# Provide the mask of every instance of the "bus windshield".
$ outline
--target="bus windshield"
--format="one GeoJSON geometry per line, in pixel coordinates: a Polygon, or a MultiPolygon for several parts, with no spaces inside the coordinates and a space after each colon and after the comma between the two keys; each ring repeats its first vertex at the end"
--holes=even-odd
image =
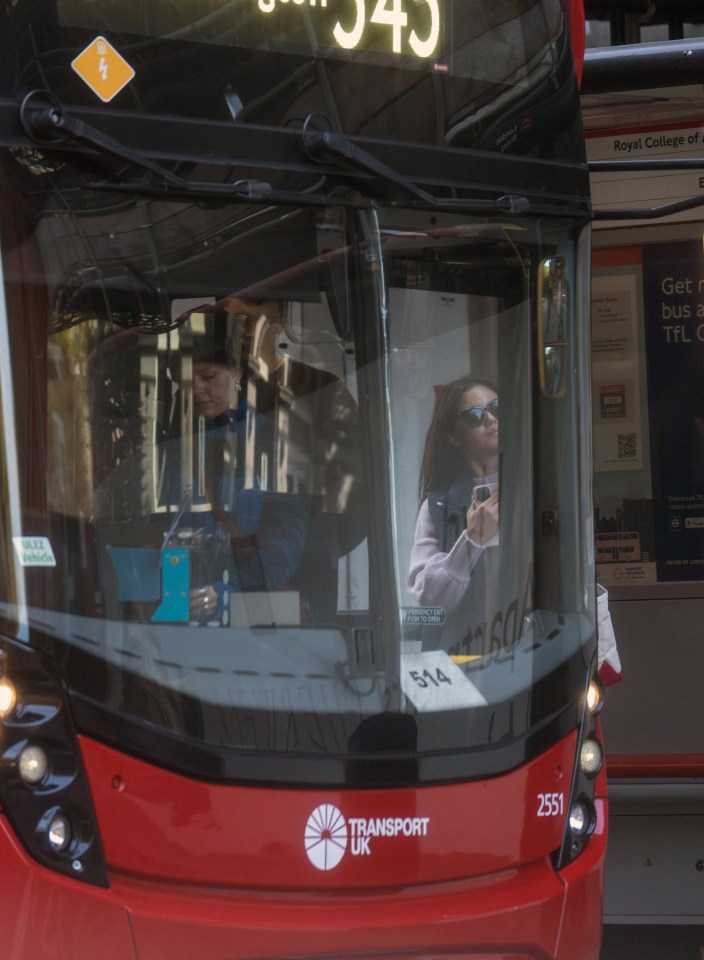
{"type": "Polygon", "coordinates": [[[80,729],[167,766],[214,778],[321,783],[445,780],[508,770],[573,726],[595,640],[588,537],[573,507],[585,498],[575,357],[580,339],[573,326],[579,224],[537,217],[483,217],[380,209],[237,207],[68,189],[54,194],[49,163],[25,153],[12,161],[28,186],[3,207],[2,239],[8,321],[3,326],[2,404],[4,443],[0,614],[8,631],[46,649],[62,664],[80,729]],[[555,375],[536,356],[535,325],[544,273],[564,307],[559,326],[539,347],[547,358],[566,350],[555,375]]]}
{"type": "Polygon", "coordinates": [[[0,39],[0,85],[5,96],[17,97],[41,88],[69,105],[101,106],[157,117],[175,116],[297,129],[312,112],[321,112],[348,135],[379,137],[449,146],[481,145],[487,149],[570,157],[580,140],[568,36],[559,0],[502,0],[478,8],[461,0],[322,0],[201,0],[185,3],[145,3],[140,0],[56,0],[42,3],[39,17],[33,0],[12,3],[0,39]]]}

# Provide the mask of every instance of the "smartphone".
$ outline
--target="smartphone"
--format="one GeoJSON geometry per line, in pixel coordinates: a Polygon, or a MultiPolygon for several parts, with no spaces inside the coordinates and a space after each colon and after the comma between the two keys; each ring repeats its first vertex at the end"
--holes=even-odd
{"type": "Polygon", "coordinates": [[[479,485],[474,488],[473,495],[473,499],[480,503],[489,499],[492,491],[489,485],[479,485]]]}

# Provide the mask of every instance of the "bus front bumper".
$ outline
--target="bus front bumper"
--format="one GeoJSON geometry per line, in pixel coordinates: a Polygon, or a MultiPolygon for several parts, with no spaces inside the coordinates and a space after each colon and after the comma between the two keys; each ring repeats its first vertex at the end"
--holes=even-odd
{"type": "Polygon", "coordinates": [[[335,893],[208,889],[176,884],[158,884],[112,873],[107,891],[54,873],[29,859],[4,817],[0,815],[0,945],[4,960],[185,960],[261,960],[279,958],[382,960],[571,960],[597,960],[600,949],[603,861],[606,837],[603,801],[598,801],[599,826],[583,853],[563,871],[556,873],[547,859],[471,880],[402,889],[335,893]]]}

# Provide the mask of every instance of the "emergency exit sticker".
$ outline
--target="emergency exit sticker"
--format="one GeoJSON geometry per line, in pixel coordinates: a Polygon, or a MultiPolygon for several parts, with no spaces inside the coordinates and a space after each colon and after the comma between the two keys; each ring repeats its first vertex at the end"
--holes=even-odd
{"type": "Polygon", "coordinates": [[[135,71],[110,43],[100,35],[88,45],[72,62],[71,67],[87,85],[102,101],[107,103],[117,95],[135,76],[135,71]]]}
{"type": "Polygon", "coordinates": [[[13,542],[21,567],[53,567],[57,565],[50,541],[47,537],[13,537],[13,542]]]}

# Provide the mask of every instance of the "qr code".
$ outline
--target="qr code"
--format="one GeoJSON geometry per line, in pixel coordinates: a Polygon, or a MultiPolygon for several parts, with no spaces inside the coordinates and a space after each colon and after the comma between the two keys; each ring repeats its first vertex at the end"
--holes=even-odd
{"type": "Polygon", "coordinates": [[[618,434],[617,438],[618,448],[618,459],[633,459],[637,457],[637,436],[635,432],[624,434],[618,434]]]}

